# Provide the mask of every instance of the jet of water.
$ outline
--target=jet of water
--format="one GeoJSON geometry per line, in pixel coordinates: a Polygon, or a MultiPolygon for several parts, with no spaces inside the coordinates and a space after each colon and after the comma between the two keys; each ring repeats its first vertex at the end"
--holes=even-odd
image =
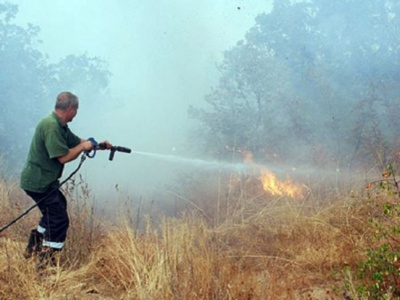
{"type": "Polygon", "coordinates": [[[176,163],[180,163],[195,166],[193,167],[198,167],[212,169],[228,169],[238,171],[242,171],[250,168],[250,165],[241,163],[231,163],[223,162],[212,160],[206,160],[190,158],[173,155],[169,155],[137,151],[131,151],[133,153],[150,157],[157,159],[159,159],[176,163]]]}
{"type": "Polygon", "coordinates": [[[234,163],[212,160],[206,160],[194,158],[183,157],[175,155],[170,155],[147,152],[137,151],[132,151],[132,153],[149,157],[156,159],[193,166],[193,167],[211,170],[219,170],[254,173],[255,170],[262,171],[267,170],[283,176],[289,175],[294,176],[298,175],[303,176],[311,176],[316,174],[319,176],[323,174],[325,176],[340,176],[341,172],[335,169],[336,170],[323,169],[321,170],[311,166],[303,165],[298,165],[295,167],[292,165],[266,165],[255,163],[234,163]]]}

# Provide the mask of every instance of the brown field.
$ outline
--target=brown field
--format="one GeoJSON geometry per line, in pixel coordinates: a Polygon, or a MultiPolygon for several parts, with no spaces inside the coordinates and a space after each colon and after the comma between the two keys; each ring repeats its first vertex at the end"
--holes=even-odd
{"type": "MultiPolygon", "coordinates": [[[[354,291],[358,283],[351,271],[345,271],[345,267],[354,268],[357,262],[364,258],[366,249],[373,243],[371,236],[373,229],[367,220],[376,213],[379,203],[392,200],[389,196],[374,190],[366,192],[363,188],[364,183],[357,183],[350,187],[344,185],[307,187],[306,194],[301,200],[279,195],[274,196],[260,191],[249,180],[244,184],[232,186],[228,184],[226,190],[202,186],[193,191],[190,199],[176,192],[173,209],[167,214],[156,212],[149,214],[133,204],[121,203],[118,218],[106,218],[91,201],[90,193],[86,186],[68,188],[69,207],[71,223],[66,246],[60,257],[58,266],[50,269],[45,275],[39,275],[35,267],[37,258],[27,260],[22,256],[30,230],[36,226],[39,216],[36,209],[13,226],[0,234],[0,299],[360,299],[354,291]]],[[[0,223],[1,227],[32,204],[14,182],[0,181],[0,223]]]]}

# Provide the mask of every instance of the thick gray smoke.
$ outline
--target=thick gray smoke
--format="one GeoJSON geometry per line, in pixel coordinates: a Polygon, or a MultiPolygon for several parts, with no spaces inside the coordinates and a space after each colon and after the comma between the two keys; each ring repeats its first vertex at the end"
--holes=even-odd
{"type": "MultiPolygon", "coordinates": [[[[216,83],[220,74],[216,66],[221,63],[223,52],[236,44],[254,24],[255,17],[260,13],[270,11],[273,1],[193,1],[111,1],[89,2],[76,0],[62,1],[43,0],[38,3],[28,0],[10,1],[18,6],[19,10],[15,22],[22,27],[30,23],[40,27],[39,38],[42,42],[35,45],[41,52],[46,53],[51,61],[56,62],[69,55],[85,54],[105,60],[112,74],[109,87],[110,98],[106,100],[106,109],[100,109],[98,103],[104,103],[87,92],[84,86],[74,86],[72,91],[80,97],[80,109],[77,117],[70,125],[71,129],[84,138],[92,136],[100,141],[106,139],[117,145],[129,147],[133,150],[171,155],[192,156],[189,150],[197,147],[188,138],[188,133],[194,122],[187,117],[188,105],[202,105],[205,96],[216,83]]],[[[113,192],[116,186],[127,191],[140,193],[159,188],[172,180],[177,166],[172,162],[133,154],[116,154],[113,162],[108,162],[108,153],[98,153],[95,159],[86,161],[81,171],[93,191],[113,192]]],[[[67,166],[64,175],[68,175],[77,165],[78,161],[67,166]]],[[[48,106],[48,113],[54,108],[48,106]]]]}
{"type": "MultiPolygon", "coordinates": [[[[161,193],[181,173],[232,168],[247,169],[243,162],[245,152],[251,153],[255,164],[286,175],[311,176],[315,170],[318,178],[326,176],[346,181],[361,178],[383,168],[396,157],[399,121],[394,108],[398,103],[399,55],[397,38],[400,19],[400,5],[382,0],[333,2],[326,0],[304,1],[193,1],[104,1],[95,4],[78,1],[41,1],[40,6],[28,0],[15,1],[19,10],[5,3],[0,6],[0,26],[2,41],[0,65],[4,74],[0,84],[7,107],[0,115],[1,152],[6,154],[11,166],[18,161],[18,153],[26,151],[36,121],[53,109],[54,96],[61,90],[69,90],[81,97],[79,115],[69,127],[83,138],[93,137],[100,141],[106,139],[116,145],[132,148],[132,154],[116,153],[114,161],[108,161],[108,153],[98,152],[94,159],[88,159],[80,172],[93,192],[112,198],[115,191],[123,191],[125,195],[138,195],[150,192],[161,193]],[[27,120],[15,127],[16,120],[27,120]],[[345,171],[350,179],[343,179],[345,171]]],[[[77,165],[77,160],[66,168],[64,176],[68,175],[77,165]]]]}

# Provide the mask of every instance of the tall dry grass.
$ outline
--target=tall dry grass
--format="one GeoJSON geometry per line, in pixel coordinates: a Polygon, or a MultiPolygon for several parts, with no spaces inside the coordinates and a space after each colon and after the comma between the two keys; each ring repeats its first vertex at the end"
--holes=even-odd
{"type": "MultiPolygon", "coordinates": [[[[146,217],[133,211],[134,216],[123,216],[111,223],[96,215],[89,188],[82,182],[73,182],[67,189],[71,222],[66,248],[61,254],[60,264],[45,276],[40,276],[35,269],[36,259],[25,260],[22,255],[30,229],[36,225],[39,217],[37,210],[0,235],[0,299],[343,299],[344,292],[352,299],[358,299],[353,288],[358,282],[343,271],[345,266],[354,267],[363,256],[371,241],[372,229],[367,221],[376,211],[378,203],[385,200],[383,195],[358,195],[336,190],[331,193],[310,189],[306,199],[300,201],[282,197],[271,197],[254,188],[253,184],[230,187],[222,193],[220,187],[201,187],[188,198],[176,192],[175,197],[183,204],[175,211],[176,217],[156,215],[146,217]],[[140,222],[145,222],[140,231],[137,226],[140,222]]],[[[32,202],[13,183],[2,180],[0,184],[0,226],[16,216],[32,202]]]]}

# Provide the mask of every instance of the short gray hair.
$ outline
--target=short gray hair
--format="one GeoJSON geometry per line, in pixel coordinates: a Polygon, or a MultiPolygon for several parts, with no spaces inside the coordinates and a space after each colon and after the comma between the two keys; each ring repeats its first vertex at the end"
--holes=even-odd
{"type": "Polygon", "coordinates": [[[55,109],[58,109],[64,111],[68,108],[71,107],[78,107],[79,102],[77,96],[69,92],[61,92],[57,97],[55,107],[55,109]]]}

